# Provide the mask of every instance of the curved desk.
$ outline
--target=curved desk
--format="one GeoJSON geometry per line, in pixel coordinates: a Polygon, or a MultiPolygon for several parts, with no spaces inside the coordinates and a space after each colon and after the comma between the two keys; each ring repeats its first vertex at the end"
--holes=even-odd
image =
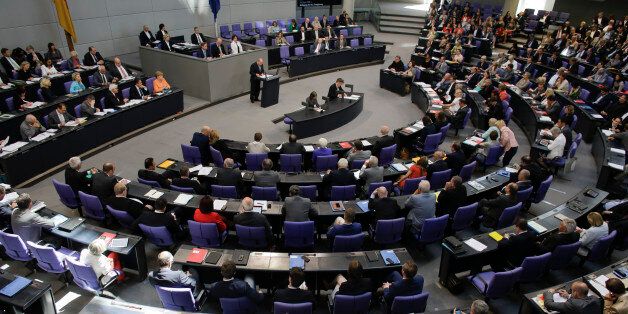
{"type": "Polygon", "coordinates": [[[292,130],[300,138],[313,136],[333,130],[342,126],[351,121],[361,113],[363,108],[364,94],[360,93],[353,93],[353,95],[360,95],[359,99],[355,100],[343,99],[339,98],[333,101],[329,101],[323,106],[327,106],[326,111],[320,112],[306,108],[285,114],[285,116],[293,120],[292,130]]]}
{"type": "Polygon", "coordinates": [[[619,152],[624,151],[624,147],[616,141],[612,142],[608,141],[607,136],[601,128],[597,128],[595,134],[592,139],[592,145],[591,152],[595,161],[599,174],[596,186],[597,188],[604,189],[608,188],[613,181],[614,176],[621,173],[625,164],[625,156],[619,152]]]}

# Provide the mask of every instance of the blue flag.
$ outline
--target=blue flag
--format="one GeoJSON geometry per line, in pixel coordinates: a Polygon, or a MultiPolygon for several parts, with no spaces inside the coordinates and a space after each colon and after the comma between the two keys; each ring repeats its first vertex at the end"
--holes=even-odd
{"type": "Polygon", "coordinates": [[[217,15],[220,9],[220,0],[209,0],[209,4],[213,13],[215,21],[217,19],[217,15]]]}

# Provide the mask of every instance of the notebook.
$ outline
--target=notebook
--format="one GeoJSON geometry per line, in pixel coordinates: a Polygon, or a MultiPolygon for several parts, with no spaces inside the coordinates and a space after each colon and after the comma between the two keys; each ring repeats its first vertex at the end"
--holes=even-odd
{"type": "Polygon", "coordinates": [[[393,250],[381,250],[380,253],[384,261],[385,265],[389,266],[390,265],[399,265],[400,261],[397,256],[394,252],[393,250]]]}
{"type": "Polygon", "coordinates": [[[190,252],[187,257],[187,262],[200,264],[204,261],[208,251],[206,249],[198,248],[193,248],[190,252]]]}
{"type": "Polygon", "coordinates": [[[129,239],[127,238],[115,238],[113,239],[112,239],[108,247],[113,248],[124,248],[128,246],[128,243],[129,239]]]}
{"type": "Polygon", "coordinates": [[[365,213],[369,212],[371,210],[368,207],[369,200],[363,200],[363,201],[359,201],[356,203],[359,208],[365,213]]]}
{"type": "Polygon", "coordinates": [[[21,291],[29,286],[32,282],[30,279],[18,276],[16,276],[16,278],[11,282],[5,286],[1,289],[0,290],[0,294],[8,297],[12,297],[21,291]]]}
{"type": "Polygon", "coordinates": [[[338,144],[340,145],[339,146],[344,149],[348,149],[352,147],[352,145],[348,142],[342,142],[338,144]]]}
{"type": "Polygon", "coordinates": [[[99,238],[103,239],[107,245],[111,242],[111,240],[115,238],[117,234],[105,232],[104,233],[103,232],[99,238]]]}
{"type": "Polygon", "coordinates": [[[492,231],[494,232],[490,232],[489,235],[492,238],[496,241],[498,242],[502,240],[503,238],[503,236],[496,231],[492,231]]]}
{"type": "Polygon", "coordinates": [[[375,262],[379,260],[379,256],[378,256],[377,252],[367,251],[369,252],[365,252],[365,254],[369,262],[375,262]]]}
{"type": "Polygon", "coordinates": [[[159,164],[157,167],[163,169],[167,169],[174,164],[175,164],[175,162],[174,160],[170,160],[168,159],[159,164]]]}
{"type": "Polygon", "coordinates": [[[214,264],[215,266],[220,259],[222,255],[222,253],[214,251],[213,251],[209,253],[205,260],[205,263],[214,264]]]}
{"type": "Polygon", "coordinates": [[[236,265],[244,266],[248,264],[248,261],[250,252],[245,250],[235,250],[233,254],[232,260],[233,260],[236,265]]]}
{"type": "Polygon", "coordinates": [[[302,255],[290,255],[289,268],[290,269],[294,268],[292,267],[297,267],[303,269],[305,268],[305,262],[302,255]]]}
{"type": "Polygon", "coordinates": [[[59,225],[58,228],[61,230],[69,232],[73,231],[75,229],[82,224],[85,220],[84,218],[76,217],[77,218],[72,218],[67,220],[59,225]]]}

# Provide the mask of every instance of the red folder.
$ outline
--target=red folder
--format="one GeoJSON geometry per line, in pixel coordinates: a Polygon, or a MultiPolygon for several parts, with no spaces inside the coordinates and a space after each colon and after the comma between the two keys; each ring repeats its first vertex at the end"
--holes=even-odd
{"type": "Polygon", "coordinates": [[[193,263],[197,263],[199,264],[203,262],[208,252],[206,249],[198,248],[193,248],[188,255],[187,260],[187,262],[193,263]]]}
{"type": "Polygon", "coordinates": [[[117,236],[115,235],[117,234],[105,232],[101,234],[100,238],[102,238],[105,242],[108,245],[111,241],[113,239],[117,236]]]}
{"type": "Polygon", "coordinates": [[[352,145],[348,142],[343,142],[339,143],[339,146],[342,148],[347,149],[352,147],[352,145]]]}

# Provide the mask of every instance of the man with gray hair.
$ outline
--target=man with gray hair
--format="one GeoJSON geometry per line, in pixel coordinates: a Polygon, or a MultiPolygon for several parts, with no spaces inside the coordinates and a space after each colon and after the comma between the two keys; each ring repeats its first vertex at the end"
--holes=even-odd
{"type": "Polygon", "coordinates": [[[6,195],[6,189],[2,186],[0,186],[0,228],[4,229],[10,224],[11,216],[13,211],[17,206],[16,202],[14,201],[9,202],[4,199],[6,195]]]}
{"type": "Polygon", "coordinates": [[[23,141],[29,141],[30,139],[38,134],[46,131],[46,128],[42,126],[35,116],[29,113],[25,118],[25,120],[21,123],[20,128],[20,133],[23,141]]]}
{"type": "Polygon", "coordinates": [[[118,85],[116,84],[110,84],[107,92],[105,92],[104,100],[105,104],[105,108],[111,109],[116,108],[122,105],[128,101],[128,99],[124,99],[119,93],[118,85]]]}
{"type": "Polygon", "coordinates": [[[331,190],[333,186],[339,186],[356,185],[356,179],[354,175],[348,168],[348,161],[344,158],[340,158],[337,164],[338,169],[333,171],[329,170],[327,172],[324,176],[322,180],[323,184],[326,188],[328,199],[331,195],[331,190]]]}
{"type": "Polygon", "coordinates": [[[242,177],[241,173],[238,169],[234,169],[235,162],[230,158],[225,158],[223,164],[223,168],[216,168],[217,174],[213,184],[224,186],[235,186],[238,193],[241,189],[242,183],[242,177]]]}
{"type": "Polygon", "coordinates": [[[371,183],[384,182],[384,168],[379,165],[379,160],[376,156],[372,156],[365,161],[361,168],[359,172],[359,178],[364,181],[363,190],[366,194],[368,190],[371,183]]]}
{"type": "Polygon", "coordinates": [[[32,205],[32,201],[29,195],[23,192],[16,200],[17,208],[12,212],[11,219],[11,223],[13,234],[20,236],[24,242],[29,241],[36,243],[36,242],[40,241],[41,233],[41,229],[45,228],[49,229],[55,227],[55,223],[51,219],[45,218],[31,211],[32,205]]]}
{"type": "Polygon", "coordinates": [[[68,164],[66,168],[64,173],[65,177],[65,183],[71,187],[77,197],[78,197],[78,192],[81,191],[85,193],[91,193],[90,185],[92,180],[92,175],[97,172],[95,168],[90,169],[85,171],[80,171],[82,163],[80,157],[74,156],[69,159],[68,164]]]}
{"type": "Polygon", "coordinates": [[[105,87],[112,83],[116,83],[117,82],[117,78],[112,77],[110,73],[109,73],[104,65],[100,65],[98,66],[98,70],[97,72],[93,74],[93,79],[97,85],[104,87],[105,87]]]}
{"type": "Polygon", "coordinates": [[[282,213],[285,217],[285,221],[299,222],[303,222],[308,221],[313,217],[317,216],[317,211],[313,207],[310,199],[300,196],[300,187],[297,185],[292,185],[289,189],[289,196],[285,198],[284,204],[282,208],[282,213]]]}
{"type": "Polygon", "coordinates": [[[187,287],[193,289],[193,293],[196,298],[203,290],[196,269],[190,268],[185,271],[179,270],[171,270],[174,259],[173,255],[169,251],[164,251],[158,254],[157,259],[159,269],[149,272],[148,279],[152,286],[170,287],[174,287],[178,288],[183,287],[187,287]]]}
{"type": "Polygon", "coordinates": [[[379,135],[373,146],[371,150],[372,155],[375,156],[380,157],[381,150],[386,147],[388,147],[394,144],[395,144],[395,142],[394,137],[389,135],[390,131],[390,127],[384,125],[382,126],[381,126],[379,131],[379,135]]]}
{"type": "Polygon", "coordinates": [[[417,234],[421,233],[422,226],[425,220],[435,216],[436,200],[434,193],[430,193],[430,183],[426,180],[422,180],[419,184],[419,186],[415,192],[406,200],[405,205],[406,210],[408,210],[408,214],[406,220],[406,224],[409,226],[412,233],[417,234]]]}
{"type": "Polygon", "coordinates": [[[371,194],[369,200],[368,207],[374,214],[374,218],[373,225],[375,226],[378,220],[395,219],[401,217],[401,209],[399,205],[395,199],[388,197],[388,191],[385,187],[381,186],[374,190],[371,194]]]}
{"type": "Polygon", "coordinates": [[[246,197],[242,199],[238,214],[234,216],[233,220],[235,225],[240,225],[248,227],[264,227],[268,245],[272,244],[273,241],[272,228],[266,216],[260,213],[253,211],[253,199],[249,197],[246,197]]]}
{"type": "Polygon", "coordinates": [[[575,232],[576,228],[576,222],[570,218],[566,218],[561,221],[559,225],[558,232],[552,234],[546,237],[539,245],[539,250],[543,252],[552,252],[557,246],[562,245],[576,243],[579,239],[579,234],[575,232]]]}
{"type": "Polygon", "coordinates": [[[471,305],[470,310],[470,314],[489,314],[489,310],[490,310],[488,305],[485,301],[481,300],[475,300],[471,305]]]}
{"type": "Polygon", "coordinates": [[[563,155],[566,142],[566,139],[560,128],[553,126],[550,131],[554,140],[550,140],[550,141],[547,147],[550,151],[546,158],[546,162],[558,157],[562,157],[563,155]]]}

